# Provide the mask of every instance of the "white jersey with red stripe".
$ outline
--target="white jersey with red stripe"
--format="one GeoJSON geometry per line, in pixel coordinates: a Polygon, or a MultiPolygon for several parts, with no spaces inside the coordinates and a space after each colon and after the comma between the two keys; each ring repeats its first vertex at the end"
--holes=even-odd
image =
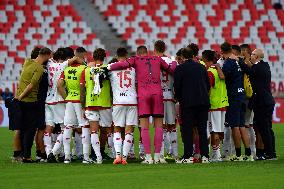
{"type": "Polygon", "coordinates": [[[64,100],[58,92],[57,89],[57,82],[59,79],[61,75],[61,74],[68,65],[68,61],[66,61],[62,63],[58,63],[52,59],[50,59],[47,65],[48,75],[48,89],[46,101],[46,104],[55,104],[59,102],[64,102],[64,100]]]}
{"type": "Polygon", "coordinates": [[[114,71],[110,71],[110,79],[113,95],[113,105],[137,105],[137,101],[136,82],[136,76],[135,69],[133,68],[128,68],[124,70],[114,71]]]}
{"type": "MultiPolygon", "coordinates": [[[[161,74],[161,84],[163,92],[163,97],[164,101],[171,100],[175,99],[174,98],[173,89],[173,85],[174,81],[173,76],[166,72],[167,71],[162,71],[161,74]]],[[[170,65],[173,61],[171,58],[167,57],[161,57],[166,63],[170,65]]]]}

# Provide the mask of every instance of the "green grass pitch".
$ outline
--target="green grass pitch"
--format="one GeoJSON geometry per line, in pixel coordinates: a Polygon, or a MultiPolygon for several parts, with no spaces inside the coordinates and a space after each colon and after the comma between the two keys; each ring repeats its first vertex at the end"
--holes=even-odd
{"type": "MultiPolygon", "coordinates": [[[[0,189],[21,188],[37,189],[50,188],[74,188],[78,189],[93,188],[101,189],[106,188],[116,189],[121,188],[127,189],[128,188],[134,189],[139,188],[144,189],[149,188],[153,189],[160,188],[174,189],[179,188],[190,188],[207,189],[214,188],[218,189],[227,188],[269,189],[284,188],[284,125],[277,124],[273,126],[276,134],[278,161],[246,162],[221,162],[221,163],[181,165],[171,163],[166,165],[142,165],[137,162],[129,162],[127,166],[119,165],[112,165],[112,162],[106,162],[102,165],[84,165],[80,163],[72,163],[68,165],[62,164],[49,164],[45,163],[33,164],[24,164],[12,163],[10,157],[12,154],[12,139],[13,133],[4,128],[0,128],[0,189]]],[[[182,146],[179,139],[179,151],[182,155],[182,146]]],[[[136,150],[138,149],[137,145],[138,137],[136,130],[135,140],[136,138],[136,150]]]]}

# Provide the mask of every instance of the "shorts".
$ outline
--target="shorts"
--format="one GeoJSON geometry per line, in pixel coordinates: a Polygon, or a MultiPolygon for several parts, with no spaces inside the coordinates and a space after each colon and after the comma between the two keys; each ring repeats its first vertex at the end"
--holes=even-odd
{"type": "Polygon", "coordinates": [[[82,127],[86,125],[89,125],[88,121],[83,117],[83,113],[81,105],[81,103],[77,103],[69,102],[66,105],[66,106],[64,118],[64,125],[67,126],[82,127]]]}
{"type": "Polygon", "coordinates": [[[163,96],[162,94],[154,94],[150,95],[138,97],[138,116],[141,117],[151,117],[149,116],[158,117],[163,117],[164,113],[163,96]]]}
{"type": "Polygon", "coordinates": [[[64,122],[65,107],[65,103],[60,103],[52,105],[46,104],[45,107],[45,119],[46,125],[48,125],[54,127],[56,123],[57,124],[63,124],[64,122]]]}
{"type": "Polygon", "coordinates": [[[174,125],[176,122],[176,112],[175,103],[171,101],[164,101],[164,115],[163,124],[165,124],[174,125]]]}
{"type": "Polygon", "coordinates": [[[248,100],[246,101],[246,105],[245,120],[245,126],[248,126],[253,124],[253,120],[254,114],[253,109],[252,111],[249,107],[248,109],[248,100]]]}
{"type": "Polygon", "coordinates": [[[245,123],[245,119],[244,121],[245,115],[246,107],[245,103],[241,100],[233,100],[229,102],[229,106],[228,106],[226,114],[225,119],[226,124],[230,127],[244,127],[245,123]]]}
{"type": "Polygon", "coordinates": [[[112,114],[114,125],[120,127],[124,127],[127,125],[134,126],[138,125],[138,113],[137,106],[131,106],[115,105],[117,106],[113,106],[112,114]]]}
{"type": "Polygon", "coordinates": [[[112,112],[111,107],[110,109],[98,110],[86,110],[85,113],[86,118],[90,121],[96,121],[100,123],[98,124],[102,127],[111,127],[112,123],[112,112]]]}
{"type": "Polygon", "coordinates": [[[212,111],[208,113],[208,125],[209,131],[210,133],[214,132],[212,133],[217,133],[224,132],[225,120],[226,111],[212,111]]]}

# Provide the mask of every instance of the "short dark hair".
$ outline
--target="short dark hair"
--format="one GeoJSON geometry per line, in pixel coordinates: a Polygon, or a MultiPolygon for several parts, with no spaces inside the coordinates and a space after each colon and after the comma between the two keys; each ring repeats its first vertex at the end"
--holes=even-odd
{"type": "Polygon", "coordinates": [[[227,42],[225,42],[221,44],[221,51],[224,53],[231,53],[232,49],[232,45],[229,43],[227,42]]]}
{"type": "Polygon", "coordinates": [[[154,43],[154,47],[156,51],[160,53],[164,53],[166,49],[166,45],[164,41],[160,40],[158,40],[154,43]]]}
{"type": "Polygon", "coordinates": [[[204,50],[202,53],[202,59],[206,61],[210,61],[214,62],[215,58],[215,52],[211,50],[204,50]]]}
{"type": "Polygon", "coordinates": [[[99,60],[100,61],[104,61],[105,57],[106,57],[106,53],[104,49],[100,48],[98,48],[94,50],[93,54],[93,58],[95,61],[99,60]]]}
{"type": "Polygon", "coordinates": [[[250,44],[241,44],[240,47],[240,49],[251,49],[249,45],[250,44]]]}
{"type": "Polygon", "coordinates": [[[65,54],[65,48],[61,48],[63,47],[59,48],[55,51],[53,55],[53,59],[56,61],[63,60],[65,60],[66,55],[65,54]]]}
{"type": "Polygon", "coordinates": [[[113,63],[118,62],[118,59],[117,58],[113,58],[107,63],[109,64],[113,63]]]}
{"type": "Polygon", "coordinates": [[[232,50],[234,50],[238,52],[238,54],[241,54],[241,50],[240,46],[236,45],[232,45],[232,50]]]}
{"type": "Polygon", "coordinates": [[[39,54],[40,55],[51,55],[52,51],[48,48],[46,47],[44,47],[40,49],[39,54]]]}
{"type": "Polygon", "coordinates": [[[87,53],[87,50],[83,47],[78,47],[77,49],[76,47],[76,52],[79,53],[87,53]]]}
{"type": "Polygon", "coordinates": [[[193,58],[193,53],[191,49],[187,47],[185,49],[184,47],[181,51],[181,56],[186,59],[189,59],[193,58]]]}
{"type": "Polygon", "coordinates": [[[198,56],[199,49],[197,44],[193,43],[190,44],[186,47],[189,48],[190,48],[193,54],[193,56],[196,56],[194,57],[198,56]]]}
{"type": "Polygon", "coordinates": [[[70,47],[65,47],[65,59],[69,59],[74,57],[75,55],[74,54],[74,50],[70,47]]]}
{"type": "Polygon", "coordinates": [[[181,51],[182,53],[183,48],[179,49],[176,53],[176,56],[181,56],[181,51]]]}
{"type": "Polygon", "coordinates": [[[117,49],[116,53],[117,57],[127,57],[128,53],[127,49],[123,47],[121,47],[117,49]]]}
{"type": "Polygon", "coordinates": [[[35,46],[31,53],[31,59],[36,59],[38,56],[41,49],[41,47],[35,46]]]}
{"type": "Polygon", "coordinates": [[[148,53],[147,48],[146,46],[142,45],[137,47],[137,52],[136,50],[137,54],[147,54],[148,53]]]}

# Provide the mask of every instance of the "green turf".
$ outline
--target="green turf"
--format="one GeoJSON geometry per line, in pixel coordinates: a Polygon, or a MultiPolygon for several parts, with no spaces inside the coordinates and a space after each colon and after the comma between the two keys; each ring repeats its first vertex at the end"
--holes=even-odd
{"type": "MultiPolygon", "coordinates": [[[[91,188],[125,188],[132,188],[130,189],[140,188],[144,189],[149,188],[153,189],[160,188],[208,188],[206,189],[215,188],[250,188],[263,188],[267,189],[284,188],[284,125],[274,125],[274,129],[276,134],[277,149],[279,158],[277,161],[249,162],[227,162],[206,164],[180,165],[175,164],[161,165],[142,165],[136,162],[130,163],[126,166],[120,165],[112,165],[110,161],[102,165],[83,165],[80,163],[73,163],[69,165],[61,164],[48,164],[44,163],[38,164],[23,164],[11,163],[10,157],[12,153],[12,133],[5,128],[0,128],[0,189],[13,188],[35,188],[39,189],[46,188],[74,188],[78,189],[91,188]]],[[[183,149],[180,148],[180,155],[183,149]]]]}

